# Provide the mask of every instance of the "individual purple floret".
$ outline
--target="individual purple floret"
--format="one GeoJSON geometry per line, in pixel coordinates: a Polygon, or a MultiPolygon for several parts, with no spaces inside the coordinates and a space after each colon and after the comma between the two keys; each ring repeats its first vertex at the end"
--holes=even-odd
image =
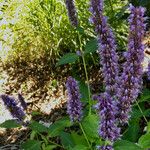
{"type": "Polygon", "coordinates": [[[81,98],[79,91],[79,87],[77,82],[74,78],[70,77],[68,77],[66,85],[68,97],[67,106],[67,113],[69,114],[71,121],[80,121],[82,116],[82,104],[80,100],[80,96],[81,98]]]}
{"type": "Polygon", "coordinates": [[[112,146],[111,145],[107,145],[105,146],[99,146],[101,147],[97,150],[114,150],[112,146]]]}
{"type": "Polygon", "coordinates": [[[116,85],[118,78],[118,56],[116,52],[116,48],[115,39],[112,30],[109,26],[107,22],[107,18],[104,16],[103,15],[103,0],[91,0],[91,6],[90,10],[92,14],[91,21],[95,27],[95,31],[96,31],[98,37],[99,53],[101,60],[102,70],[105,84],[107,93],[108,92],[114,94],[116,93],[116,85]]]}
{"type": "Polygon", "coordinates": [[[77,14],[74,2],[74,0],[66,0],[66,6],[68,13],[69,19],[72,25],[73,26],[77,27],[78,25],[77,14]]]}
{"type": "Polygon", "coordinates": [[[17,106],[17,104],[14,98],[4,94],[0,96],[4,103],[6,107],[10,112],[13,117],[16,118],[18,118],[16,119],[20,122],[22,122],[25,117],[25,114],[21,108],[17,106]]]}
{"type": "Polygon", "coordinates": [[[117,139],[119,138],[120,129],[117,126],[116,118],[115,118],[117,110],[116,106],[112,98],[109,94],[105,92],[105,93],[102,94],[94,98],[97,98],[98,102],[97,106],[96,107],[96,108],[99,112],[100,117],[99,134],[104,140],[107,140],[113,142],[117,139]]]}
{"type": "Polygon", "coordinates": [[[148,64],[148,68],[147,75],[149,81],[150,79],[150,60],[148,64]]]}
{"type": "Polygon", "coordinates": [[[131,110],[131,105],[136,99],[141,89],[142,83],[142,76],[143,72],[142,67],[142,63],[144,56],[144,46],[142,43],[142,42],[144,35],[145,26],[144,22],[145,20],[144,15],[145,9],[142,7],[138,7],[130,6],[130,9],[131,13],[129,17],[130,29],[128,41],[128,50],[126,53],[126,61],[123,65],[123,72],[119,80],[117,92],[118,102],[117,107],[118,105],[118,114],[117,116],[119,120],[119,122],[123,124],[128,122],[129,116],[130,118],[129,113],[131,110]]]}
{"type": "Polygon", "coordinates": [[[27,108],[27,104],[24,99],[21,93],[18,93],[18,99],[20,102],[23,109],[26,110],[27,108]]]}

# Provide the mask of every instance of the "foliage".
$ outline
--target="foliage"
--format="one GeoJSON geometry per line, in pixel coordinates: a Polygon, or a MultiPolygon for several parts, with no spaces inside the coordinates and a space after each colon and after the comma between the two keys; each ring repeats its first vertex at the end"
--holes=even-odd
{"type": "MultiPolygon", "coordinates": [[[[11,63],[16,61],[21,63],[25,61],[30,62],[34,62],[34,60],[39,60],[46,58],[49,60],[45,63],[54,64],[59,56],[67,52],[73,52],[80,48],[78,46],[77,32],[70,25],[68,21],[65,5],[64,1],[60,0],[36,0],[30,1],[28,0],[22,3],[17,0],[12,1],[3,2],[1,6],[1,19],[2,19],[0,27],[2,31],[0,37],[1,37],[2,47],[6,53],[8,50],[8,58],[6,62],[11,65],[11,63]]],[[[117,33],[119,48],[121,51],[125,45],[126,31],[127,27],[125,23],[126,17],[123,16],[126,6],[127,2],[126,1],[119,3],[119,0],[115,0],[106,2],[106,13],[109,17],[110,24],[114,27],[114,29],[117,33]],[[112,8],[114,9],[112,12],[112,8]]],[[[89,18],[90,14],[88,10],[89,5],[88,0],[82,1],[77,0],[76,3],[78,11],[78,17],[80,21],[80,26],[83,28],[79,28],[80,32],[82,32],[82,43],[86,43],[90,38],[95,36],[92,27],[89,22],[89,18]],[[83,29],[84,27],[85,31],[83,29]]]]}
{"type": "MultiPolygon", "coordinates": [[[[13,44],[6,40],[3,45],[11,44],[12,51],[10,51],[7,61],[14,61],[19,60],[19,62],[29,62],[35,60],[33,59],[39,60],[42,58],[48,57],[48,61],[50,61],[50,65],[56,61],[61,54],[63,56],[57,61],[56,67],[68,64],[74,64],[81,63],[82,58],[86,76],[86,81],[84,82],[80,80],[79,84],[83,103],[84,101],[84,112],[82,122],[72,122],[65,116],[61,119],[56,121],[49,126],[45,126],[37,121],[31,120],[28,126],[30,130],[30,136],[28,140],[22,143],[21,148],[25,150],[31,150],[36,149],[49,150],[57,148],[59,149],[74,150],[93,150],[102,145],[109,144],[110,141],[104,141],[98,134],[99,119],[97,114],[93,108],[95,102],[91,100],[90,90],[88,77],[86,67],[88,65],[87,58],[94,56],[98,48],[98,44],[92,29],[92,27],[87,21],[90,15],[86,9],[88,6],[87,2],[77,0],[77,5],[80,23],[80,27],[76,28],[71,27],[66,16],[66,11],[63,0],[45,0],[41,1],[39,0],[27,1],[23,4],[17,3],[18,1],[13,1],[7,2],[3,6],[4,17],[11,10],[10,16],[11,20],[8,24],[4,24],[0,27],[3,28],[2,37],[6,29],[11,29],[14,39],[13,44]],[[18,21],[14,24],[11,23],[14,14],[14,10],[19,9],[23,8],[24,14],[18,13],[18,21]],[[76,50],[80,50],[81,55],[76,54],[76,50]]],[[[149,139],[150,137],[150,123],[148,123],[147,119],[150,115],[150,111],[145,104],[149,103],[150,98],[149,93],[149,89],[144,89],[138,100],[134,105],[130,120],[128,125],[122,128],[122,138],[113,144],[114,150],[145,150],[150,147],[149,139]]],[[[115,31],[118,45],[119,45],[118,50],[124,50],[126,45],[127,25],[125,21],[128,15],[127,7],[126,7],[128,1],[110,0],[105,2],[105,14],[109,16],[109,21],[115,31]]],[[[21,127],[13,120],[9,120],[0,125],[0,127],[7,128],[21,127]]]]}

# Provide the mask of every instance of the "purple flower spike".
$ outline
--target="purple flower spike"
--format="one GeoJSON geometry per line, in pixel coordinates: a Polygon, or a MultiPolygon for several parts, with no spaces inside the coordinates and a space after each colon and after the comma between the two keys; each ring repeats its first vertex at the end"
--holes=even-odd
{"type": "Polygon", "coordinates": [[[111,145],[107,145],[105,146],[101,146],[99,150],[114,150],[112,146],[111,145]]]}
{"type": "Polygon", "coordinates": [[[129,17],[130,29],[128,41],[128,50],[126,53],[126,61],[123,65],[123,72],[119,80],[117,93],[118,101],[118,105],[117,103],[118,109],[118,116],[117,114],[118,119],[121,124],[127,123],[129,118],[130,118],[129,113],[131,110],[131,105],[135,100],[138,96],[139,93],[141,89],[142,83],[142,76],[143,72],[142,67],[142,63],[144,56],[144,46],[142,43],[143,38],[144,36],[145,26],[144,22],[145,20],[144,15],[145,9],[142,7],[138,7],[130,6],[131,13],[129,17]]]}
{"type": "Polygon", "coordinates": [[[25,117],[25,114],[21,108],[17,106],[17,104],[14,98],[10,97],[11,96],[5,95],[4,94],[0,96],[4,103],[7,108],[10,112],[13,117],[18,119],[19,122],[22,122],[25,117]]]}
{"type": "Polygon", "coordinates": [[[118,78],[118,56],[116,52],[116,48],[115,39],[112,30],[109,26],[107,22],[107,18],[104,16],[103,15],[103,0],[91,0],[91,6],[90,10],[92,14],[91,21],[95,27],[95,30],[97,34],[98,38],[99,52],[101,60],[102,69],[104,80],[106,87],[106,92],[114,94],[116,93],[116,85],[118,78]]]}
{"type": "Polygon", "coordinates": [[[26,110],[27,108],[27,104],[24,99],[21,93],[18,93],[18,99],[20,102],[23,109],[26,110]]]}
{"type": "Polygon", "coordinates": [[[74,78],[70,77],[68,77],[66,85],[68,96],[67,111],[68,115],[69,114],[71,121],[75,122],[76,121],[80,121],[82,116],[82,104],[80,100],[80,96],[81,98],[79,91],[79,87],[77,82],[74,78]]]}
{"type": "Polygon", "coordinates": [[[97,97],[98,99],[98,103],[97,105],[99,109],[98,109],[100,117],[99,136],[100,135],[104,140],[108,140],[112,142],[113,142],[117,139],[119,138],[120,129],[117,127],[116,123],[116,119],[115,117],[117,110],[116,106],[113,100],[109,94],[108,93],[104,93],[97,97]]]}
{"type": "Polygon", "coordinates": [[[77,14],[74,2],[74,0],[66,0],[66,6],[68,13],[69,19],[72,25],[73,26],[77,27],[78,25],[77,14]]]}

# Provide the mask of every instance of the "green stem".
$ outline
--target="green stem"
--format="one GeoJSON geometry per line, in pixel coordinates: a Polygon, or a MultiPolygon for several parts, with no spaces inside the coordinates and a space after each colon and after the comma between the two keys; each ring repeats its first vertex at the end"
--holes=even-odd
{"type": "Polygon", "coordinates": [[[91,146],[88,139],[86,134],[83,128],[81,123],[79,123],[79,125],[81,129],[86,140],[88,144],[90,149],[91,149],[91,146]]]}
{"type": "Polygon", "coordinates": [[[52,141],[49,141],[50,143],[56,145],[57,147],[64,148],[64,147],[52,141]]]}
{"type": "Polygon", "coordinates": [[[56,145],[58,147],[64,148],[64,147],[54,142],[49,140],[48,137],[45,137],[40,133],[38,133],[42,138],[43,136],[43,141],[44,139],[45,138],[46,138],[46,140],[52,144],[56,145]]]}
{"type": "Polygon", "coordinates": [[[80,47],[81,54],[83,63],[85,73],[87,86],[88,88],[88,94],[89,108],[89,116],[91,113],[91,105],[92,107],[91,100],[91,96],[90,87],[88,75],[87,70],[85,59],[83,50],[82,49],[82,45],[80,35],[78,31],[78,35],[80,47]]]}
{"type": "Polygon", "coordinates": [[[136,103],[140,111],[143,116],[144,119],[147,124],[148,124],[148,121],[145,116],[142,110],[137,101],[136,99],[136,103]]]}

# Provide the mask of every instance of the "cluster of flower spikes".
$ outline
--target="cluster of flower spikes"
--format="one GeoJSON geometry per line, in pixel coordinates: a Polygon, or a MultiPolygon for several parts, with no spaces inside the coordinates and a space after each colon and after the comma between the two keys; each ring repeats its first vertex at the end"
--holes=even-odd
{"type": "Polygon", "coordinates": [[[78,22],[76,8],[75,7],[74,0],[66,0],[66,6],[68,13],[69,18],[71,25],[77,27],[78,26],[78,22]]]}
{"type": "Polygon", "coordinates": [[[111,94],[115,94],[116,93],[115,88],[116,90],[116,80],[118,80],[118,56],[116,52],[116,48],[115,39],[112,30],[109,26],[107,22],[107,17],[103,15],[103,0],[91,0],[91,5],[90,9],[92,16],[90,19],[90,22],[92,22],[95,28],[95,32],[97,33],[97,36],[99,48],[99,52],[101,60],[102,70],[105,84],[106,88],[106,91],[111,94]]]}
{"type": "MultiPolygon", "coordinates": [[[[99,48],[99,52],[101,59],[102,70],[104,78],[106,89],[105,93],[101,94],[102,95],[97,96],[98,103],[96,107],[98,109],[100,117],[99,134],[104,140],[107,140],[112,142],[112,143],[117,139],[119,138],[120,132],[120,128],[117,127],[117,121],[115,117],[117,111],[115,103],[113,97],[116,93],[116,89],[118,77],[118,56],[116,52],[116,48],[115,39],[112,30],[109,26],[107,22],[107,18],[103,15],[103,0],[91,0],[91,5],[90,9],[92,16],[90,20],[93,24],[95,28],[95,31],[97,34],[99,48]]],[[[107,146],[103,146],[99,149],[111,150],[113,149],[111,145],[105,145],[107,146]]]]}
{"type": "Polygon", "coordinates": [[[18,122],[22,123],[25,117],[25,114],[22,108],[18,106],[18,105],[15,99],[12,97],[5,94],[1,94],[3,95],[0,95],[0,97],[2,100],[7,109],[9,110],[13,118],[17,119],[18,122]]]}
{"type": "Polygon", "coordinates": [[[131,13],[129,17],[130,30],[129,34],[128,43],[128,50],[125,55],[126,59],[126,61],[123,65],[123,71],[118,82],[117,95],[116,95],[118,100],[117,104],[118,110],[117,118],[121,125],[122,124],[127,123],[130,117],[129,112],[130,114],[132,104],[136,99],[141,89],[142,83],[142,76],[143,72],[142,67],[142,63],[144,56],[144,46],[142,43],[143,38],[146,25],[144,24],[145,20],[144,16],[145,10],[143,7],[135,7],[131,5],[130,8],[131,13]]]}
{"type": "Polygon", "coordinates": [[[67,112],[69,115],[72,122],[77,122],[81,120],[82,116],[82,104],[80,100],[81,96],[80,97],[79,87],[77,82],[74,78],[70,77],[68,77],[66,84],[67,92],[68,96],[67,107],[67,112]]]}

